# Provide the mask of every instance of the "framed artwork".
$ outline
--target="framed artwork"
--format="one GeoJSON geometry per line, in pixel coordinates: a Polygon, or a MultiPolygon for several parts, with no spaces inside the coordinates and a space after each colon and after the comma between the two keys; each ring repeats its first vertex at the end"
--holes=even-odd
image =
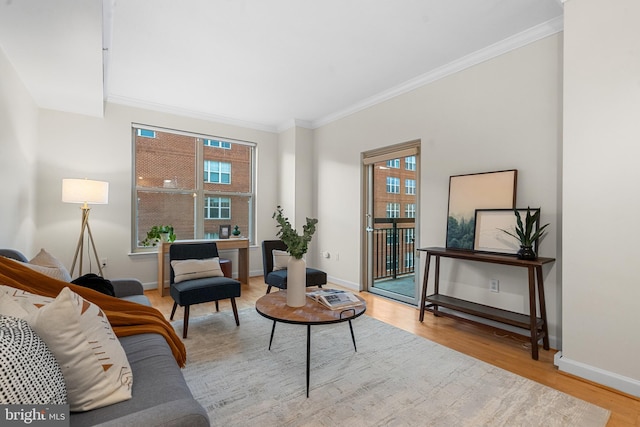
{"type": "MultiPolygon", "coordinates": [[[[515,255],[520,250],[520,244],[517,239],[500,230],[506,230],[516,235],[515,229],[517,219],[513,209],[477,209],[475,213],[474,251],[515,255]]],[[[517,208],[523,223],[527,213],[527,209],[517,208]]],[[[533,230],[534,234],[540,226],[539,216],[538,220],[534,226],[533,230]]],[[[535,240],[533,250],[537,253],[538,240],[535,240]]],[[[532,208],[530,210],[532,215],[541,210],[532,208]]]]}
{"type": "Polygon", "coordinates": [[[509,170],[472,174],[451,176],[449,183],[449,195],[447,225],[446,244],[447,249],[474,250],[475,216],[476,209],[514,209],[516,201],[517,169],[509,170]]]}
{"type": "Polygon", "coordinates": [[[228,239],[230,238],[231,230],[231,225],[220,225],[219,230],[219,239],[228,239]]]}

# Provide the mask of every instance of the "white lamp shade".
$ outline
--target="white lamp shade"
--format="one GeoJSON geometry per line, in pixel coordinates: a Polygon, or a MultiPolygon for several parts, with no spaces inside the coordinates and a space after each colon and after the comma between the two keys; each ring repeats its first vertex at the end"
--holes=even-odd
{"type": "Polygon", "coordinates": [[[108,203],[108,190],[109,184],[108,182],[83,179],[62,179],[62,201],[68,203],[106,204],[108,203]]]}

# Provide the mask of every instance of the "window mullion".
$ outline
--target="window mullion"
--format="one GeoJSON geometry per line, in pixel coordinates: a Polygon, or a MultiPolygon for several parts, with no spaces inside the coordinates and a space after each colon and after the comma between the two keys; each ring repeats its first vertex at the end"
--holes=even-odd
{"type": "Polygon", "coordinates": [[[204,158],[204,147],[203,140],[199,138],[195,138],[196,147],[195,148],[196,153],[195,160],[196,163],[195,168],[196,175],[195,179],[196,185],[194,196],[194,238],[199,239],[204,239],[204,158]]]}

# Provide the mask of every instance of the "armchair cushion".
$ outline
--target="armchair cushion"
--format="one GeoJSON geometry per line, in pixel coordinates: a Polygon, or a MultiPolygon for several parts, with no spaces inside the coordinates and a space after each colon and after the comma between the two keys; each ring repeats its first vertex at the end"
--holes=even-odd
{"type": "MultiPolygon", "coordinates": [[[[320,270],[312,268],[306,268],[306,287],[315,286],[321,286],[327,284],[327,278],[326,273],[320,270]]],[[[287,289],[287,270],[277,270],[268,274],[265,283],[268,285],[277,287],[283,289],[287,289]]]]}
{"type": "Polygon", "coordinates": [[[272,250],[273,258],[273,271],[282,270],[286,270],[288,267],[288,262],[291,256],[287,251],[279,250],[272,250]]]}
{"type": "Polygon", "coordinates": [[[211,277],[220,277],[224,275],[220,266],[219,257],[213,257],[215,258],[203,259],[171,260],[171,264],[174,272],[174,283],[179,283],[183,281],[211,277]]]}

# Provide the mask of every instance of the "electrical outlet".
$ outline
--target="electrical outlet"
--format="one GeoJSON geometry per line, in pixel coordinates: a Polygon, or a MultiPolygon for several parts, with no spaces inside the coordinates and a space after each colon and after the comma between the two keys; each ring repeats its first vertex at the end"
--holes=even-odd
{"type": "Polygon", "coordinates": [[[100,264],[101,268],[106,268],[108,263],[108,259],[106,258],[101,258],[100,260],[100,264]]]}
{"type": "Polygon", "coordinates": [[[499,281],[496,279],[491,279],[489,283],[489,288],[491,292],[495,292],[498,293],[499,291],[499,281]]]}

